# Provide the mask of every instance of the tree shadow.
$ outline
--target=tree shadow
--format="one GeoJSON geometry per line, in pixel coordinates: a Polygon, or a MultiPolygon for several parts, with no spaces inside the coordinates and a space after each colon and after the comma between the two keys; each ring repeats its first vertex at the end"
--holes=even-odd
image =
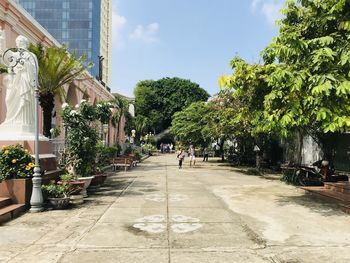
{"type": "Polygon", "coordinates": [[[309,193],[305,193],[304,195],[292,196],[279,196],[278,203],[281,207],[282,206],[290,204],[296,204],[307,208],[314,212],[326,217],[329,216],[340,215],[344,215],[344,213],[340,208],[337,203],[332,201],[325,197],[320,196],[316,196],[309,193]]]}

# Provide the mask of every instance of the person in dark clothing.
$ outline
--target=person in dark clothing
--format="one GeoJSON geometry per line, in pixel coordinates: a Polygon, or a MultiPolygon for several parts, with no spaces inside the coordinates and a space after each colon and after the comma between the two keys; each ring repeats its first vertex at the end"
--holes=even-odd
{"type": "Polygon", "coordinates": [[[203,162],[206,161],[207,163],[208,159],[208,149],[206,148],[204,148],[203,153],[203,162]]]}
{"type": "Polygon", "coordinates": [[[177,157],[179,161],[179,169],[182,169],[182,164],[185,157],[185,156],[184,152],[181,148],[177,156],[177,157]]]}

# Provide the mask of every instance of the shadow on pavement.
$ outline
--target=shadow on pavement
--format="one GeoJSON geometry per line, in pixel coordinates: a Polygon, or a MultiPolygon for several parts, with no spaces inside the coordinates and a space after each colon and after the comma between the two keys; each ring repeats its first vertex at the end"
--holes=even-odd
{"type": "Polygon", "coordinates": [[[305,194],[301,196],[279,196],[278,203],[281,206],[287,205],[292,203],[293,204],[297,204],[301,206],[305,207],[309,209],[313,212],[320,214],[323,216],[325,216],[344,215],[344,212],[342,212],[337,204],[333,202],[329,201],[324,198],[310,195],[310,194],[305,193],[307,194],[305,194]]]}

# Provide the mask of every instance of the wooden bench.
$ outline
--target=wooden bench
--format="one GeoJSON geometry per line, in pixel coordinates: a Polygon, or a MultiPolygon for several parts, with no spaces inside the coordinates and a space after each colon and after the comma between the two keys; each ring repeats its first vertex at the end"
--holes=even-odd
{"type": "Polygon", "coordinates": [[[139,162],[139,161],[136,156],[137,155],[132,154],[130,154],[124,157],[131,159],[134,167],[136,167],[139,162]]]}
{"type": "Polygon", "coordinates": [[[124,168],[126,172],[128,168],[129,170],[133,165],[133,160],[127,157],[116,157],[110,160],[110,164],[113,168],[114,171],[116,171],[116,169],[120,167],[124,167],[124,168]]]}

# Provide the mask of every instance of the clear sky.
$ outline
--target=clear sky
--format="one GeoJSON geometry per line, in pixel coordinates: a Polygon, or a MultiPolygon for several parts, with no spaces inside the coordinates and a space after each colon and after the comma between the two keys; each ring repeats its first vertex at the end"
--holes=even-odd
{"type": "Polygon", "coordinates": [[[156,80],[165,77],[178,77],[188,79],[198,84],[212,95],[219,91],[217,80],[220,75],[232,73],[229,62],[236,54],[250,62],[260,61],[259,53],[278,32],[274,22],[280,16],[278,11],[283,5],[284,0],[113,0],[113,28],[112,91],[133,97],[133,90],[139,80],[152,79],[156,80]]]}

